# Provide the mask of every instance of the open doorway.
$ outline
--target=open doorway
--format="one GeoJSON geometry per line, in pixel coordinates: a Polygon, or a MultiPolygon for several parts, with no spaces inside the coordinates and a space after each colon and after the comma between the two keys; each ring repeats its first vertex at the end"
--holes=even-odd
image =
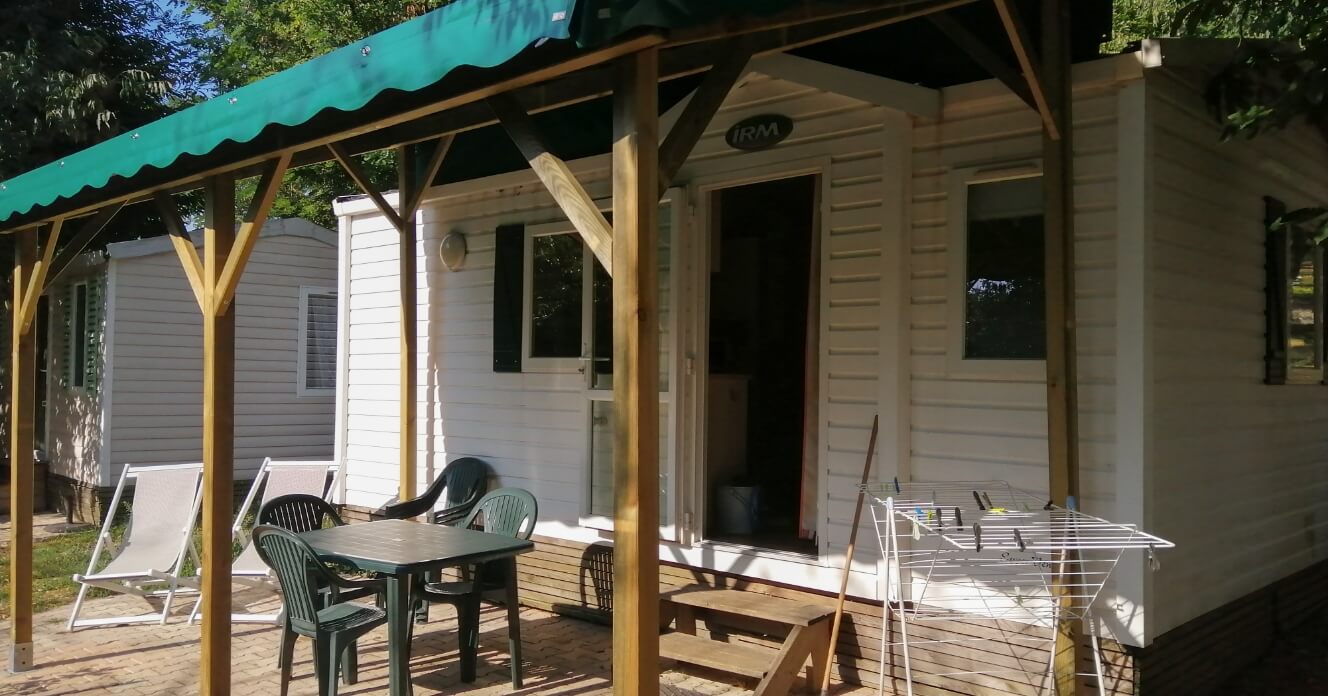
{"type": "Polygon", "coordinates": [[[706,536],[712,540],[807,553],[816,553],[817,445],[816,409],[818,377],[819,277],[817,221],[819,176],[807,175],[720,189],[710,193],[710,287],[707,403],[706,476],[708,503],[706,536]]]}

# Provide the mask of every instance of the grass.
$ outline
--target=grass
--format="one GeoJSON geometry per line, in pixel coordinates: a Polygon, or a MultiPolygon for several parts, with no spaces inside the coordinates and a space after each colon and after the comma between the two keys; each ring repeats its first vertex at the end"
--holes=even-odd
{"type": "MultiPolygon", "coordinates": [[[[57,535],[35,542],[33,548],[33,597],[34,611],[38,612],[71,603],[77,595],[78,585],[72,581],[72,574],[85,572],[100,530],[95,527],[84,530],[57,535]]],[[[7,547],[0,550],[0,619],[9,617],[9,579],[10,553],[7,547]]],[[[94,588],[89,591],[89,597],[106,596],[109,592],[94,588]]],[[[122,529],[118,527],[113,529],[113,536],[118,540],[122,529]]]]}

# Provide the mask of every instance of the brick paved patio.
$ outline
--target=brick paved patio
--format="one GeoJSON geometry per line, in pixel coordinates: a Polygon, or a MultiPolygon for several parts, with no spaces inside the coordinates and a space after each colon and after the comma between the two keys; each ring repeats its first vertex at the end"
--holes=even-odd
{"type": "MultiPolygon", "coordinates": [[[[64,632],[68,606],[37,615],[34,623],[38,669],[17,676],[0,671],[0,693],[18,695],[73,696],[77,694],[119,694],[145,696],[189,694],[197,692],[199,629],[184,622],[191,601],[180,602],[176,619],[166,626],[150,625],[81,629],[73,633],[64,632]]],[[[522,611],[526,682],[522,694],[608,694],[611,680],[610,632],[608,627],[527,608],[522,611]]],[[[430,624],[417,628],[412,660],[413,680],[417,696],[439,693],[481,695],[513,693],[508,678],[505,611],[488,606],[483,613],[477,682],[460,684],[454,614],[448,607],[433,607],[430,624]]],[[[278,693],[278,674],[275,664],[278,632],[274,626],[236,623],[233,634],[233,693],[249,696],[278,693]]],[[[750,687],[716,672],[689,668],[665,671],[660,693],[684,695],[750,693],[750,687]]],[[[387,680],[385,631],[381,628],[360,641],[360,682],[339,692],[346,695],[385,693],[387,680]]],[[[309,641],[302,639],[297,645],[291,695],[316,694],[309,641]]],[[[117,597],[89,601],[83,616],[89,617],[143,612],[146,606],[142,599],[117,597]]],[[[7,624],[0,643],[6,656],[9,650],[7,624]]],[[[868,694],[868,689],[842,689],[841,694],[868,694]]],[[[270,609],[271,600],[257,602],[256,609],[270,609]]]]}

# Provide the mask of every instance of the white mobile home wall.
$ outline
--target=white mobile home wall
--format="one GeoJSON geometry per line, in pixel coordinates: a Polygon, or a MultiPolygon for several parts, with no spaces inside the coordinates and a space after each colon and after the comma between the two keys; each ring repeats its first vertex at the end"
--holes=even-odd
{"type": "MultiPolygon", "coordinates": [[[[107,276],[103,370],[96,395],[62,387],[52,379],[52,403],[91,403],[80,411],[77,423],[52,420],[53,472],[97,486],[113,486],[117,470],[125,464],[201,461],[202,324],[198,306],[169,240],[163,237],[113,245],[102,271],[107,276]]],[[[264,458],[328,458],[333,454],[334,392],[303,396],[296,393],[301,287],[336,289],[336,235],[303,220],[271,220],[266,224],[236,294],[235,479],[251,478],[264,458]]],[[[62,320],[53,314],[52,327],[62,320]]],[[[57,345],[50,355],[61,355],[57,345]]]]}
{"type": "MultiPolygon", "coordinates": [[[[815,558],[752,552],[711,544],[661,544],[661,558],[824,590],[836,587],[872,414],[884,415],[877,476],[1005,479],[1035,490],[1045,490],[1045,396],[1040,376],[979,378],[945,371],[945,182],[952,167],[1035,162],[1040,159],[1039,119],[1000,87],[989,83],[945,90],[940,118],[914,122],[899,112],[821,89],[752,73],[732,92],[679,175],[693,209],[705,203],[698,191],[710,185],[812,170],[823,170],[821,352],[821,553],[815,558]],[[768,151],[742,154],[722,140],[729,124],[768,111],[790,115],[796,125],[791,137],[768,151]]],[[[579,524],[584,510],[585,430],[581,374],[494,374],[492,356],[494,228],[507,223],[539,224],[563,217],[532,174],[517,173],[433,189],[422,211],[419,256],[419,480],[428,481],[449,459],[472,454],[493,463],[503,485],[526,486],[541,500],[540,534],[586,543],[605,536],[579,524]],[[470,251],[462,271],[444,271],[436,252],[443,234],[464,231],[470,251]]],[[[341,201],[346,355],[344,433],[348,504],[375,509],[396,493],[397,234],[366,199],[341,201]]],[[[1077,101],[1080,284],[1085,325],[1080,348],[1084,376],[1085,487],[1090,509],[1112,517],[1117,493],[1112,468],[1114,353],[1114,258],[1116,102],[1114,63],[1081,67],[1077,101]]],[[[852,585],[856,595],[876,596],[875,552],[867,523],[852,585]]],[[[609,195],[606,157],[572,163],[595,198],[609,195]]],[[[682,237],[699,234],[704,211],[684,216],[682,237]]],[[[684,513],[696,514],[694,481],[683,480],[684,513]]],[[[677,332],[683,353],[700,354],[686,329],[677,332]]],[[[687,473],[690,453],[682,447],[677,465],[687,473]]]]}
{"type": "Polygon", "coordinates": [[[1147,453],[1147,523],[1159,534],[1178,543],[1154,578],[1149,630],[1155,636],[1328,558],[1328,386],[1317,383],[1264,385],[1264,196],[1277,197],[1291,209],[1328,204],[1328,148],[1320,134],[1301,128],[1218,144],[1220,132],[1201,97],[1199,75],[1151,69],[1148,73],[1146,103],[1151,167],[1143,174],[1151,222],[1145,260],[1138,265],[1145,288],[1151,288],[1151,303],[1140,308],[1148,333],[1142,338],[1150,360],[1141,370],[1151,376],[1152,389],[1143,393],[1144,424],[1153,447],[1147,453]]]}

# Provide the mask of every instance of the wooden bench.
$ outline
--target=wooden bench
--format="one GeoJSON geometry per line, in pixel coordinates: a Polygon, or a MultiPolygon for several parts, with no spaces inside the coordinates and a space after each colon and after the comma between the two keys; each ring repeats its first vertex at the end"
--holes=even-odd
{"type": "Polygon", "coordinates": [[[686,588],[661,595],[663,617],[673,617],[676,631],[660,636],[660,657],[761,680],[755,691],[755,696],[778,696],[789,692],[799,672],[810,658],[811,664],[808,670],[809,689],[817,689],[828,666],[827,662],[833,608],[737,590],[705,588],[686,588]],[[713,624],[771,634],[787,632],[783,645],[777,650],[755,645],[708,639],[696,635],[696,622],[699,617],[713,624]]]}

